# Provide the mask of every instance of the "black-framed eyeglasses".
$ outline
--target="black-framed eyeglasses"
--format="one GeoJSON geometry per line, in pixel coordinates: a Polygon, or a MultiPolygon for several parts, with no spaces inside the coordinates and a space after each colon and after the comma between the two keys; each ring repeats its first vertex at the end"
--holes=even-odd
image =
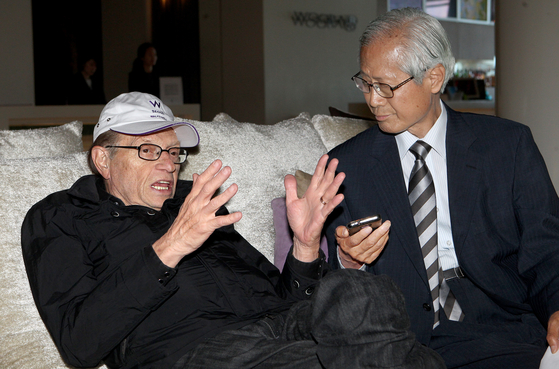
{"type": "Polygon", "coordinates": [[[384,98],[392,98],[394,95],[394,91],[401,87],[413,79],[414,79],[414,76],[409,77],[409,78],[397,85],[393,87],[387,84],[378,82],[369,83],[359,76],[360,71],[351,78],[355,83],[357,88],[364,93],[371,93],[371,88],[380,96],[384,98]]]}
{"type": "Polygon", "coordinates": [[[149,161],[154,161],[158,160],[163,152],[167,152],[175,164],[181,164],[185,162],[188,155],[188,151],[184,148],[178,147],[172,147],[168,149],[163,149],[159,146],[154,144],[142,144],[138,146],[106,146],[106,148],[115,148],[134,149],[138,150],[138,154],[139,158],[149,161]]]}

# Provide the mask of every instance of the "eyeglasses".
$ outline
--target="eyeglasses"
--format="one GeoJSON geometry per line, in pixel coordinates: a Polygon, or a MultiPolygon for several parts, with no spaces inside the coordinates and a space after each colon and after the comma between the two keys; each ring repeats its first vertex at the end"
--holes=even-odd
{"type": "Polygon", "coordinates": [[[186,149],[178,147],[172,147],[168,149],[163,149],[159,146],[154,144],[143,144],[139,146],[106,146],[106,148],[117,148],[134,149],[138,150],[138,155],[141,159],[149,161],[154,161],[158,160],[163,152],[167,152],[170,156],[172,160],[175,164],[181,164],[185,162],[188,155],[188,153],[186,149]]]}
{"type": "Polygon", "coordinates": [[[392,98],[394,95],[394,91],[401,87],[413,79],[415,78],[412,76],[394,87],[384,83],[374,82],[372,84],[366,81],[358,75],[361,73],[357,73],[351,78],[355,83],[357,88],[364,93],[371,93],[371,87],[375,90],[378,95],[384,98],[392,98]]]}

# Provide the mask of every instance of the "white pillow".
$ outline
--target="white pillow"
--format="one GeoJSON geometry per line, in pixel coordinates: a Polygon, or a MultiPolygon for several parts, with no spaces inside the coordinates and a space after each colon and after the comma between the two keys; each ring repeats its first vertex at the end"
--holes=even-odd
{"type": "Polygon", "coordinates": [[[230,212],[239,211],[243,212],[243,218],[235,226],[238,231],[242,235],[271,261],[273,261],[275,235],[273,227],[273,214],[270,202],[276,197],[285,197],[284,178],[287,173],[295,174],[297,168],[312,174],[319,159],[327,150],[312,125],[308,113],[302,113],[297,117],[271,125],[260,125],[248,123],[240,123],[223,113],[216,116],[212,122],[190,121],[200,133],[200,146],[189,155],[187,164],[180,175],[181,179],[192,179],[192,173],[202,173],[216,158],[232,168],[232,175],[222,188],[226,188],[234,182],[239,186],[237,194],[226,205],[230,212]]]}
{"type": "Polygon", "coordinates": [[[0,159],[4,160],[9,159],[18,159],[42,157],[61,156],[68,154],[83,152],[82,133],[83,124],[79,121],[74,121],[63,125],[46,128],[14,130],[0,130],[0,159]]]}
{"type": "Polygon", "coordinates": [[[322,140],[328,151],[332,150],[335,147],[353,137],[359,133],[377,124],[376,121],[363,120],[343,117],[334,117],[327,115],[316,115],[312,117],[312,123],[314,127],[318,132],[322,140]]]}
{"type": "Polygon", "coordinates": [[[69,188],[79,177],[91,173],[87,165],[87,154],[83,152],[66,156],[37,159],[23,159],[0,162],[0,177],[3,181],[3,187],[0,193],[0,212],[1,216],[0,237],[0,314],[2,321],[0,328],[0,368],[68,368],[60,357],[40,317],[33,300],[21,253],[21,225],[26,214],[30,207],[51,193],[69,188]]]}

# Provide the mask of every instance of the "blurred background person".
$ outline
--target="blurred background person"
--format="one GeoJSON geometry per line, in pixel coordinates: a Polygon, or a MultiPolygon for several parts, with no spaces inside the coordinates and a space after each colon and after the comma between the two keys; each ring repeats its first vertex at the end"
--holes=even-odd
{"type": "Polygon", "coordinates": [[[78,105],[106,104],[105,94],[102,81],[96,73],[97,69],[97,64],[94,58],[87,56],[79,60],[79,72],[73,75],[70,81],[67,100],[69,105],[78,105]]]}
{"type": "Polygon", "coordinates": [[[137,50],[137,56],[133,63],[132,71],[129,74],[128,86],[130,92],[135,91],[147,93],[160,97],[159,76],[155,67],[157,60],[157,52],[153,44],[147,42],[140,45],[137,50]]]}

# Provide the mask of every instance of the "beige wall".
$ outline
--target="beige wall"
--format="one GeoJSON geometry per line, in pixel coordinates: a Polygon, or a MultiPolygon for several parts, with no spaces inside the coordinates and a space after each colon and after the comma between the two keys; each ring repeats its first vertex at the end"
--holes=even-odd
{"type": "Polygon", "coordinates": [[[481,24],[477,24],[458,22],[442,21],[441,23],[448,35],[452,48],[453,53],[456,59],[467,59],[471,60],[488,59],[493,59],[495,55],[495,33],[493,25],[481,24]]]}
{"type": "Polygon", "coordinates": [[[201,77],[201,114],[203,120],[211,120],[218,113],[225,112],[238,121],[258,123],[264,123],[265,119],[264,88],[264,54],[262,0],[238,0],[234,1],[210,0],[199,1],[201,77]]]}
{"type": "Polygon", "coordinates": [[[135,59],[138,46],[142,43],[151,41],[151,0],[102,0],[102,17],[104,85],[107,101],[123,93],[128,91],[128,74],[131,70],[133,61],[135,59]]]}
{"type": "Polygon", "coordinates": [[[200,55],[201,63],[200,67],[201,81],[201,114],[202,120],[209,121],[218,113],[224,111],[223,96],[223,84],[221,34],[221,21],[220,0],[205,0],[199,2],[200,51],[200,55]]]}
{"type": "Polygon", "coordinates": [[[348,0],[344,1],[326,0],[264,0],[264,39],[266,123],[273,123],[298,114],[302,112],[328,114],[328,107],[332,106],[347,111],[348,102],[362,101],[363,97],[349,78],[359,70],[358,60],[359,38],[366,25],[377,16],[377,0],[348,0]],[[354,15],[358,18],[357,28],[350,32],[340,28],[312,28],[293,24],[291,16],[294,11],[339,15],[354,15]]]}
{"type": "Polygon", "coordinates": [[[555,187],[559,189],[559,106],[558,102],[559,76],[558,69],[559,49],[559,2],[555,0],[498,0],[497,5],[496,42],[497,79],[496,100],[496,109],[497,115],[527,124],[530,128],[546,162],[555,187]]]}
{"type": "Polygon", "coordinates": [[[328,114],[328,105],[346,110],[349,102],[362,100],[362,95],[353,87],[350,77],[357,71],[358,39],[366,24],[378,14],[376,0],[347,0],[343,2],[335,0],[238,0],[233,3],[221,0],[206,0],[200,2],[202,119],[210,121],[218,112],[225,112],[240,121],[271,124],[303,112],[328,114]],[[294,11],[339,15],[355,15],[358,19],[357,29],[351,32],[339,28],[327,29],[310,28],[292,24],[291,16],[294,11]]]}
{"type": "Polygon", "coordinates": [[[31,0],[23,0],[13,1],[1,0],[0,6],[0,105],[34,105],[34,99],[33,43],[32,30],[31,0]]]}
{"type": "Polygon", "coordinates": [[[221,11],[222,17],[221,28],[222,62],[221,69],[223,96],[223,111],[239,121],[257,123],[264,123],[265,116],[264,93],[264,52],[263,31],[262,0],[242,0],[230,1],[226,0],[221,2],[221,11]]]}

